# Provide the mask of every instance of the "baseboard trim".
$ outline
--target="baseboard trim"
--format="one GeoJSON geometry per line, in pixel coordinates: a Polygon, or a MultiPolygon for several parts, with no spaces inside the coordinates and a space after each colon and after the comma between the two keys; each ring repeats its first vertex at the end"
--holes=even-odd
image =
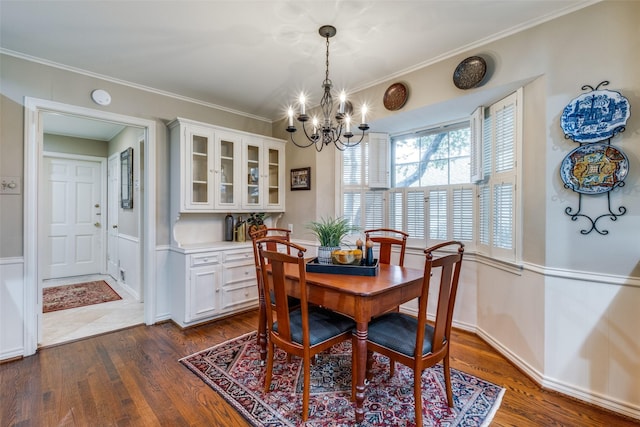
{"type": "Polygon", "coordinates": [[[574,386],[544,375],[527,363],[480,328],[476,328],[475,332],[478,336],[502,355],[533,381],[542,388],[553,391],[592,405],[635,419],[640,419],[640,407],[632,405],[627,402],[623,402],[595,392],[574,386]]]}

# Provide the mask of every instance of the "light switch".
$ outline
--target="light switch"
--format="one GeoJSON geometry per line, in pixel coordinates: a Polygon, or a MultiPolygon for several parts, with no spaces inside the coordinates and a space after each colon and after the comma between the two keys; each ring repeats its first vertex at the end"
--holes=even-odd
{"type": "Polygon", "coordinates": [[[21,177],[0,177],[0,194],[21,194],[21,177]]]}

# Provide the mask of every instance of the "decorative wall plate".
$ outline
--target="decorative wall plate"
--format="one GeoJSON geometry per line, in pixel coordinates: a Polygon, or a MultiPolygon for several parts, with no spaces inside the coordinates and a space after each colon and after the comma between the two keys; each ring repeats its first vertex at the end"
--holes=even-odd
{"type": "Polygon", "coordinates": [[[561,127],[566,137],[581,143],[590,143],[608,139],[624,129],[630,114],[630,108],[628,100],[618,92],[607,90],[595,90],[576,97],[567,105],[563,111],[560,122],[561,127]]]}
{"type": "Polygon", "coordinates": [[[622,151],[606,143],[593,143],[580,146],[567,154],[560,167],[560,176],[566,187],[583,194],[598,194],[610,191],[620,184],[627,177],[629,166],[628,159],[622,151]]]}
{"type": "Polygon", "coordinates": [[[405,104],[408,97],[408,90],[406,86],[402,83],[394,83],[385,91],[383,99],[383,103],[386,109],[393,111],[400,109],[405,104]]]}
{"type": "Polygon", "coordinates": [[[455,86],[460,89],[470,89],[476,87],[484,79],[487,69],[486,62],[481,56],[473,56],[463,60],[456,68],[453,74],[453,81],[455,86]]]}

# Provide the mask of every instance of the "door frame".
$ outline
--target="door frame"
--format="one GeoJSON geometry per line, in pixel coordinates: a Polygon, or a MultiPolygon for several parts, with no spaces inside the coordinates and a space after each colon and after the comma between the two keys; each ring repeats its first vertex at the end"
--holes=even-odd
{"type": "Polygon", "coordinates": [[[156,196],[156,125],[155,121],[30,97],[25,97],[24,162],[24,283],[25,289],[23,305],[23,311],[25,315],[24,332],[24,356],[35,354],[42,328],[41,321],[42,303],[41,298],[42,280],[38,256],[38,248],[43,239],[38,224],[38,216],[39,190],[42,177],[43,149],[43,127],[42,112],[48,112],[68,114],[143,128],[145,136],[144,176],[143,180],[145,187],[140,215],[146,217],[142,231],[142,280],[145,298],[144,311],[144,320],[147,325],[154,325],[156,316],[156,196]]]}
{"type": "MultiPolygon", "coordinates": [[[[107,158],[107,171],[106,178],[107,198],[108,202],[106,206],[107,210],[106,219],[106,228],[105,265],[105,269],[106,273],[118,281],[119,279],[117,267],[115,272],[110,269],[109,257],[113,254],[112,251],[118,251],[118,246],[111,241],[111,235],[114,224],[117,228],[118,220],[119,202],[117,196],[118,192],[116,190],[114,195],[113,193],[113,188],[109,177],[110,165],[113,161],[116,170],[114,175],[116,179],[117,183],[116,187],[119,188],[120,184],[120,158],[119,153],[115,153],[107,158]],[[111,213],[115,211],[115,215],[111,213]]],[[[120,231],[116,228],[117,233],[120,231]]]]}
{"type": "MultiPolygon", "coordinates": [[[[99,164],[100,168],[100,193],[100,204],[104,210],[107,200],[106,188],[107,163],[105,158],[85,155],[80,155],[67,153],[43,151],[42,158],[48,157],[48,158],[68,160],[76,160],[92,162],[99,164]]],[[[105,226],[102,226],[99,231],[101,243],[100,255],[100,274],[106,273],[106,241],[107,235],[105,226]]],[[[49,207],[44,204],[44,196],[41,192],[39,195],[39,210],[49,207]]],[[[42,176],[41,188],[44,188],[45,181],[46,177],[42,176]]],[[[42,237],[46,231],[44,228],[38,231],[42,237]]],[[[45,245],[39,245],[39,250],[43,252],[45,245]]],[[[44,227],[44,226],[38,218],[38,227],[44,227]]],[[[44,256],[39,254],[39,259],[44,256]]],[[[41,292],[38,297],[41,298],[41,292]]]]}

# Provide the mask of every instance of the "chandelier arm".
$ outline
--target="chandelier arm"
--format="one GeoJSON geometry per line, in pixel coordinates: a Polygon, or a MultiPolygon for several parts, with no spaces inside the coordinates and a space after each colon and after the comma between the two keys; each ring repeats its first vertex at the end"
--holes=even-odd
{"type": "Polygon", "coordinates": [[[365,134],[365,130],[362,130],[362,135],[361,133],[360,137],[357,142],[355,141],[350,141],[350,138],[348,138],[346,143],[340,139],[339,138],[335,141],[334,142],[337,148],[343,151],[347,148],[353,147],[356,146],[362,142],[364,138],[365,134]]]}

